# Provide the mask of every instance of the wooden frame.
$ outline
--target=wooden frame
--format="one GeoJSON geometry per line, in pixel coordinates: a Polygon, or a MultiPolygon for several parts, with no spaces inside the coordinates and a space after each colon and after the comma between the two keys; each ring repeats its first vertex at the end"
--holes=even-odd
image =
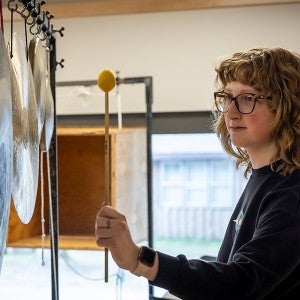
{"type": "MultiPolygon", "coordinates": [[[[57,127],[58,151],[58,177],[59,243],[59,248],[64,249],[96,250],[100,249],[95,242],[94,224],[96,215],[104,200],[104,128],[99,126],[71,127],[57,127]]],[[[120,129],[113,128],[110,129],[111,181],[111,204],[127,216],[129,225],[134,239],[138,242],[147,240],[147,179],[146,156],[146,129],[138,127],[120,129]]],[[[8,230],[7,247],[41,248],[41,200],[39,187],[35,209],[33,216],[28,224],[21,223],[13,206],[11,208],[8,230]]],[[[46,247],[49,247],[49,199],[45,191],[45,211],[46,247]]],[[[48,191],[48,187],[45,180],[44,190],[48,191]]],[[[46,167],[43,174],[46,180],[46,167]]]]}
{"type": "MultiPolygon", "coordinates": [[[[58,2],[47,3],[46,8],[54,14],[56,18],[62,18],[83,17],[105,15],[140,13],[145,13],[169,11],[178,11],[199,9],[203,9],[227,7],[276,4],[300,3],[300,0],[213,0],[215,1],[209,0],[111,0],[107,1],[97,0],[80,1],[65,0],[58,2]]],[[[10,20],[10,13],[5,7],[3,10],[5,21],[10,20]]]]}

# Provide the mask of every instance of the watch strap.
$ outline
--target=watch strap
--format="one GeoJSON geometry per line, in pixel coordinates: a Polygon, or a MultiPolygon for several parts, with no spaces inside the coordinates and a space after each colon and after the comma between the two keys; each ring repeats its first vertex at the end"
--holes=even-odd
{"type": "Polygon", "coordinates": [[[157,254],[154,250],[146,246],[142,246],[140,249],[138,257],[138,264],[136,267],[131,273],[137,276],[146,276],[149,271],[152,267],[154,265],[157,254]]]}
{"type": "Polygon", "coordinates": [[[139,260],[138,259],[138,264],[137,266],[131,273],[135,275],[140,277],[141,276],[145,276],[147,274],[151,267],[148,266],[144,264],[139,260]]]}

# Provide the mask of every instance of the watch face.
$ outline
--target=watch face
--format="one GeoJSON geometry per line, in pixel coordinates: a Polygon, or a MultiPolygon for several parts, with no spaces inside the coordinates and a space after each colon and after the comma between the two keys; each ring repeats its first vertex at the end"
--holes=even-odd
{"type": "Polygon", "coordinates": [[[141,249],[140,257],[139,258],[141,262],[142,263],[150,267],[152,267],[154,265],[155,255],[156,257],[156,252],[153,250],[147,247],[143,246],[141,249]]]}

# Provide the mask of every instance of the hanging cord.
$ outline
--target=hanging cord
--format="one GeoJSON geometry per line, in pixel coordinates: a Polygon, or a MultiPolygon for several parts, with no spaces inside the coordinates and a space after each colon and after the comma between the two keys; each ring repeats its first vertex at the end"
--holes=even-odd
{"type": "Polygon", "coordinates": [[[2,0],[0,0],[0,13],[1,25],[1,29],[4,34],[3,16],[2,5],[2,0]]]}
{"type": "Polygon", "coordinates": [[[28,60],[29,55],[28,52],[29,54],[28,47],[28,41],[27,26],[27,19],[24,19],[24,27],[25,43],[25,47],[27,62],[28,60]]]}
{"type": "Polygon", "coordinates": [[[9,10],[11,11],[11,35],[10,42],[11,40],[10,51],[10,58],[13,58],[13,25],[14,23],[13,18],[13,14],[14,10],[13,9],[9,10]]]}
{"type": "Polygon", "coordinates": [[[41,154],[40,163],[40,171],[41,189],[41,227],[42,231],[41,238],[41,265],[44,266],[45,266],[45,254],[44,256],[45,250],[45,237],[46,239],[45,229],[44,204],[44,181],[43,162],[43,153],[41,150],[40,156],[41,154]]]}
{"type": "Polygon", "coordinates": [[[10,39],[10,58],[13,58],[13,38],[14,26],[13,28],[14,22],[14,12],[17,12],[18,7],[17,4],[13,5],[14,0],[9,0],[8,3],[8,9],[10,10],[11,14],[11,19],[10,17],[11,22],[10,39]]]}

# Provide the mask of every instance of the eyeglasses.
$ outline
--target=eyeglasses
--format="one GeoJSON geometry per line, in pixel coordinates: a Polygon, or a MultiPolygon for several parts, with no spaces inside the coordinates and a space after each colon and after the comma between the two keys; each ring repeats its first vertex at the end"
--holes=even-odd
{"type": "Polygon", "coordinates": [[[215,104],[218,111],[223,113],[228,112],[231,103],[233,100],[236,106],[236,107],[241,114],[248,114],[252,113],[255,107],[257,101],[263,99],[271,100],[273,98],[270,96],[264,96],[250,93],[246,93],[240,94],[235,97],[225,92],[215,92],[214,94],[215,104]]]}

